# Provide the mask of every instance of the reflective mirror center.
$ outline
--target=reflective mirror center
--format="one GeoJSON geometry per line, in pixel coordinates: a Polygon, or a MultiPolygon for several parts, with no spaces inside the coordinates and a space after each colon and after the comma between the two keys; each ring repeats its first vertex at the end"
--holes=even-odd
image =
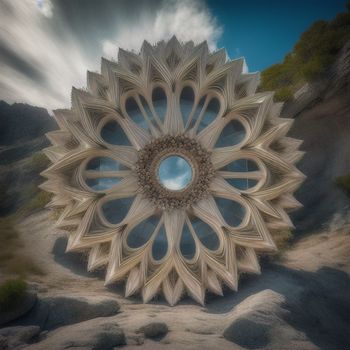
{"type": "Polygon", "coordinates": [[[159,180],[163,187],[170,190],[181,190],[187,187],[191,181],[193,176],[192,172],[192,168],[188,161],[180,156],[174,155],[165,158],[161,161],[159,166],[158,173],[159,180]]]}

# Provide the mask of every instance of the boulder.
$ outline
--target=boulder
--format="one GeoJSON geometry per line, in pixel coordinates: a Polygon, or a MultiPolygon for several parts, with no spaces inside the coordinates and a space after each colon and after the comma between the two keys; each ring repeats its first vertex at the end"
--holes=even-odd
{"type": "MultiPolygon", "coordinates": [[[[0,345],[0,349],[15,349],[13,348],[21,347],[26,344],[28,344],[36,340],[40,332],[40,327],[36,326],[17,326],[13,327],[8,327],[0,329],[0,337],[6,339],[6,345],[2,348],[0,345]]],[[[0,344],[1,344],[1,338],[0,339],[0,344]]]]}
{"type": "Polygon", "coordinates": [[[122,329],[118,325],[118,324],[112,321],[105,321],[102,319],[95,319],[68,326],[62,327],[48,333],[45,339],[35,344],[33,344],[26,349],[31,350],[46,350],[48,349],[52,350],[75,349],[112,350],[112,349],[126,344],[125,335],[122,329]]]}
{"type": "Polygon", "coordinates": [[[8,348],[8,341],[6,337],[0,335],[0,350],[7,350],[8,348]]]}
{"type": "Polygon", "coordinates": [[[244,318],[239,318],[230,324],[225,330],[223,335],[226,339],[231,341],[245,348],[249,349],[253,349],[265,347],[269,342],[270,338],[269,331],[269,326],[265,324],[260,323],[244,318]]]}
{"type": "Polygon", "coordinates": [[[255,349],[266,348],[275,350],[294,349],[316,349],[317,347],[310,344],[305,334],[292,328],[285,320],[289,312],[284,307],[286,302],[285,297],[278,293],[268,289],[266,289],[247,298],[236,307],[232,311],[230,315],[231,320],[223,333],[224,338],[246,349],[255,349]]]}
{"type": "Polygon", "coordinates": [[[63,326],[73,324],[95,318],[112,316],[118,313],[120,307],[117,300],[99,297],[85,297],[59,296],[57,297],[48,297],[39,299],[34,309],[22,319],[20,321],[21,324],[30,325],[38,325],[43,330],[51,330],[63,326]]]}
{"type": "Polygon", "coordinates": [[[26,292],[21,301],[16,305],[10,309],[8,310],[0,310],[0,326],[15,320],[26,314],[33,308],[36,303],[37,299],[37,297],[36,293],[30,292],[26,292]]]}
{"type": "Polygon", "coordinates": [[[151,323],[146,325],[140,328],[139,331],[140,332],[144,333],[145,337],[155,339],[164,337],[168,332],[168,326],[163,322],[153,322],[151,323]]]}

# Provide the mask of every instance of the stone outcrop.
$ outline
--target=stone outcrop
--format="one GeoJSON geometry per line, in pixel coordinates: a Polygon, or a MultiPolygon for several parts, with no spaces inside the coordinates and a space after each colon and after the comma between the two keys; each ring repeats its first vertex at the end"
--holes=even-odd
{"type": "Polygon", "coordinates": [[[311,84],[299,96],[296,100],[286,104],[282,113],[283,116],[296,119],[290,132],[290,136],[304,140],[301,149],[306,152],[302,160],[298,164],[298,168],[308,177],[296,193],[297,198],[305,207],[295,212],[293,221],[299,231],[308,231],[318,229],[335,221],[341,217],[341,225],[348,218],[350,206],[350,198],[340,189],[335,184],[335,179],[339,176],[345,175],[350,173],[350,116],[350,41],[340,53],[337,60],[324,77],[318,81],[311,84]]]}

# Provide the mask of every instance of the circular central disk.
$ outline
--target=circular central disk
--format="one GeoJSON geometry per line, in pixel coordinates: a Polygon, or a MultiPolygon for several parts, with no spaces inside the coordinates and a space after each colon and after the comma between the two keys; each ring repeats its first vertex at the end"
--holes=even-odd
{"type": "Polygon", "coordinates": [[[161,185],[167,189],[176,191],[185,189],[191,182],[192,180],[192,168],[188,161],[182,157],[177,155],[172,155],[163,159],[160,163],[158,170],[158,177],[161,185]]]}
{"type": "Polygon", "coordinates": [[[183,135],[177,135],[175,136],[167,135],[153,140],[139,151],[138,159],[135,169],[138,179],[139,190],[158,208],[167,209],[176,209],[188,207],[207,195],[210,182],[215,174],[210,158],[209,152],[202,147],[197,141],[183,135]]]}

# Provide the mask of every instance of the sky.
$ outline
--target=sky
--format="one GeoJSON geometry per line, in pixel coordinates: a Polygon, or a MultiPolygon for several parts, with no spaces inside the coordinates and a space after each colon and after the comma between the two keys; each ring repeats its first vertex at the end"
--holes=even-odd
{"type": "Polygon", "coordinates": [[[245,57],[249,70],[254,71],[261,70],[282,60],[286,53],[291,50],[301,34],[313,22],[318,19],[330,19],[337,13],[345,10],[347,0],[295,0],[291,1],[227,0],[89,0],[0,0],[0,98],[10,103],[23,102],[51,109],[69,108],[71,87],[84,88],[86,84],[86,70],[99,71],[101,56],[111,59],[116,58],[119,47],[138,51],[144,39],[152,43],[162,40],[167,40],[174,34],[182,41],[192,40],[197,43],[207,40],[210,50],[225,47],[230,58],[245,57]]]}

